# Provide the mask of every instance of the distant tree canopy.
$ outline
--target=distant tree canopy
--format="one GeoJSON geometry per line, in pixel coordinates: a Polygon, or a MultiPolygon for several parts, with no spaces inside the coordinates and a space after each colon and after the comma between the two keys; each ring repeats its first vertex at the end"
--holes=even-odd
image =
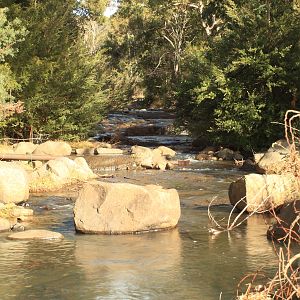
{"type": "Polygon", "coordinates": [[[25,109],[23,113],[6,119],[1,126],[4,135],[26,137],[32,132],[49,134],[53,137],[76,138],[85,136],[89,128],[102,118],[106,110],[127,107],[135,98],[145,98],[144,104],[174,109],[177,113],[178,124],[186,127],[193,135],[204,143],[214,143],[248,149],[262,148],[281,136],[283,128],[275,122],[282,122],[285,111],[290,108],[299,109],[300,61],[300,5],[298,0],[169,0],[119,0],[117,12],[111,18],[105,18],[102,13],[110,1],[106,0],[50,0],[46,1],[36,0],[19,1],[15,0],[2,0],[0,16],[0,98],[2,102],[22,101],[25,109]]]}

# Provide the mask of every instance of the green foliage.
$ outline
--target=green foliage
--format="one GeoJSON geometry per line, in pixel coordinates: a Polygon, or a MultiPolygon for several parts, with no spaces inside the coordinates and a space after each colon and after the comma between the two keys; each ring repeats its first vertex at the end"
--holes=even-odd
{"type": "MultiPolygon", "coordinates": [[[[29,1],[25,4],[11,3],[10,8],[10,18],[18,16],[29,32],[24,42],[20,45],[18,53],[8,61],[22,88],[14,95],[25,103],[25,112],[18,118],[12,119],[5,134],[27,137],[30,132],[49,134],[53,138],[63,138],[67,139],[83,137],[92,125],[99,121],[104,112],[105,106],[104,80],[102,76],[105,63],[105,59],[99,46],[99,41],[89,37],[94,35],[92,31],[99,22],[98,12],[94,14],[87,5],[83,9],[79,1],[73,0],[62,1],[54,0],[47,1],[29,1]],[[95,27],[89,26],[91,22],[95,22],[95,27]]],[[[97,1],[93,1],[93,7],[97,1]]]]}
{"type": "Polygon", "coordinates": [[[7,9],[0,9],[0,103],[2,104],[9,100],[13,100],[12,91],[18,89],[19,87],[18,83],[16,82],[15,77],[10,68],[10,65],[5,61],[9,56],[12,57],[16,54],[17,50],[16,45],[18,42],[22,41],[26,33],[24,27],[23,28],[19,19],[15,19],[10,22],[6,18],[7,9]]]}
{"type": "Polygon", "coordinates": [[[249,149],[262,147],[268,145],[283,133],[283,128],[271,122],[282,122],[285,110],[290,108],[292,97],[299,97],[299,75],[300,51],[299,47],[300,35],[300,22],[299,13],[293,9],[291,4],[285,1],[268,1],[270,6],[262,5],[260,1],[252,1],[242,2],[228,0],[224,6],[224,15],[222,28],[217,35],[205,42],[205,49],[200,47],[186,52],[184,71],[185,75],[178,91],[178,106],[181,121],[187,123],[194,136],[205,137],[214,142],[232,145],[249,149]]]}

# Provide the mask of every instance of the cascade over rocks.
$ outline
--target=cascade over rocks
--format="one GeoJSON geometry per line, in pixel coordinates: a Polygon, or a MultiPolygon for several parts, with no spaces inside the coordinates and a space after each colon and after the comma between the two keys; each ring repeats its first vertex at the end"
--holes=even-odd
{"type": "Polygon", "coordinates": [[[273,174],[269,175],[250,174],[244,176],[236,181],[231,183],[229,189],[229,198],[232,205],[237,205],[238,210],[242,210],[247,206],[246,212],[262,212],[282,205],[290,202],[300,197],[299,180],[292,175],[277,175],[273,174]]]}
{"type": "Polygon", "coordinates": [[[84,185],[83,189],[80,192],[75,204],[74,211],[74,219],[76,230],[85,233],[116,234],[121,234],[130,233],[173,228],[177,225],[181,213],[179,196],[175,189],[163,189],[162,187],[154,185],[142,186],[124,183],[110,183],[94,181],[84,185]]]}

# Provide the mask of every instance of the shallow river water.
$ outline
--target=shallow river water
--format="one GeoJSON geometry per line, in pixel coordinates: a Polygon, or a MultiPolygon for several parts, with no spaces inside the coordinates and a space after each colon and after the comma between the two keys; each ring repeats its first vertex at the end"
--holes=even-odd
{"type": "Polygon", "coordinates": [[[105,180],[129,182],[140,184],[150,183],[175,188],[179,191],[182,208],[182,215],[177,228],[171,231],[155,232],[137,235],[106,236],[100,235],[84,235],[75,233],[72,218],[73,199],[66,197],[32,197],[29,202],[36,215],[34,223],[28,224],[29,228],[44,228],[61,232],[66,238],[61,242],[8,241],[6,232],[0,234],[0,272],[2,279],[0,283],[0,299],[201,299],[205,300],[234,299],[237,286],[242,277],[263,267],[270,273],[277,264],[272,245],[265,237],[267,226],[261,216],[251,218],[244,224],[229,234],[210,235],[208,229],[211,225],[207,216],[207,204],[217,195],[216,204],[212,209],[213,215],[218,219],[227,218],[231,208],[227,203],[227,191],[230,182],[243,174],[229,166],[199,163],[185,169],[163,172],[155,171],[117,172],[115,178],[105,180]]]}

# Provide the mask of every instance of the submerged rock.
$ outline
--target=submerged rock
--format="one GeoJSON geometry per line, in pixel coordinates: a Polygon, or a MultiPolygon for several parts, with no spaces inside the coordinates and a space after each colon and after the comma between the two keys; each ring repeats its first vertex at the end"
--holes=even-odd
{"type": "Polygon", "coordinates": [[[291,202],[285,205],[281,208],[279,213],[277,216],[277,222],[268,228],[267,235],[268,239],[277,241],[278,242],[288,242],[290,237],[294,242],[300,243],[300,237],[299,239],[300,231],[300,200],[291,202]],[[290,232],[290,236],[289,235],[290,232]]]}
{"type": "Polygon", "coordinates": [[[39,240],[60,240],[64,238],[62,234],[60,233],[47,230],[25,230],[27,231],[17,232],[12,234],[8,236],[8,239],[15,240],[32,240],[30,239],[39,240]]]}
{"type": "Polygon", "coordinates": [[[159,186],[152,185],[144,186],[140,186],[124,183],[108,183],[95,181],[91,183],[85,184],[76,201],[74,209],[74,219],[76,230],[85,233],[121,234],[173,228],[178,222],[181,213],[179,196],[175,189],[170,189],[166,190],[159,186]]]}
{"type": "Polygon", "coordinates": [[[276,175],[274,174],[270,175],[250,174],[245,176],[230,184],[229,191],[229,198],[232,205],[237,205],[238,209],[242,210],[247,206],[246,212],[251,212],[255,211],[260,212],[274,208],[299,198],[300,194],[298,179],[291,175],[276,175]]]}

